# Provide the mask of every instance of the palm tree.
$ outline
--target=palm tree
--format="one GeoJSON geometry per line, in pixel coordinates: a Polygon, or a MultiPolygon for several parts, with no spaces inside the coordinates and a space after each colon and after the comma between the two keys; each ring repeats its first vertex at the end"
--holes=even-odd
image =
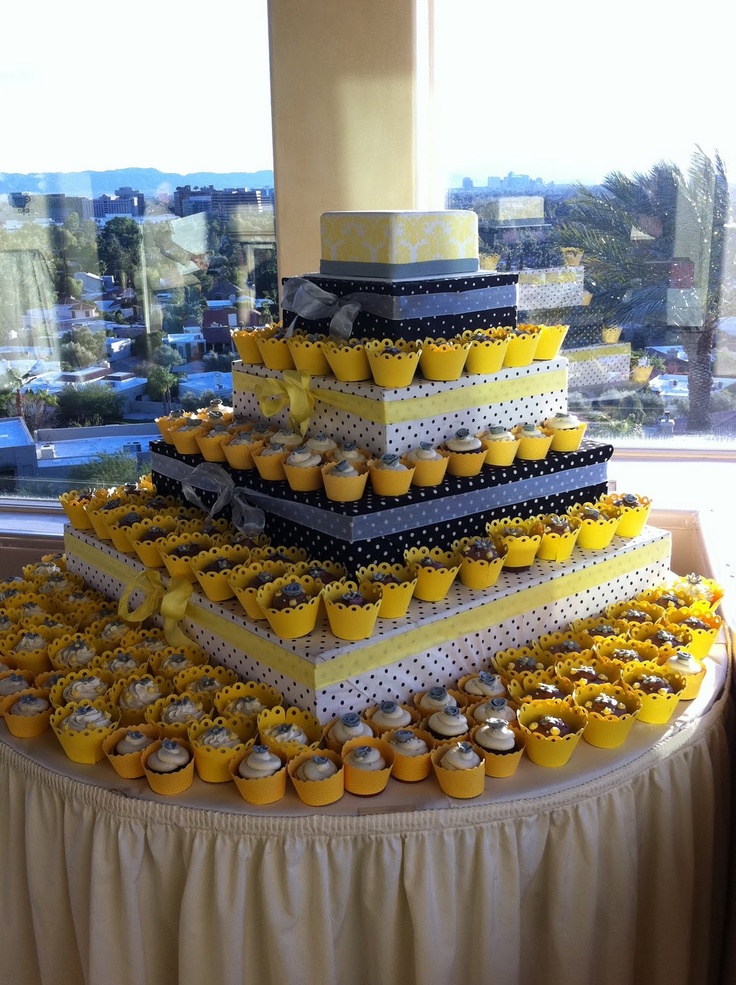
{"type": "Polygon", "coordinates": [[[625,324],[641,326],[651,343],[651,328],[675,331],[688,355],[689,412],[687,425],[690,432],[710,432],[711,357],[721,310],[725,225],[728,218],[728,188],[724,165],[719,156],[712,160],[698,147],[685,174],[673,164],[660,162],[647,173],[628,177],[616,171],[605,178],[600,189],[579,187],[574,198],[567,203],[567,215],[558,230],[560,243],[584,249],[586,284],[592,302],[576,316],[588,324],[625,324]],[[685,255],[693,264],[693,288],[678,293],[680,304],[671,305],[667,289],[671,261],[685,255]]]}

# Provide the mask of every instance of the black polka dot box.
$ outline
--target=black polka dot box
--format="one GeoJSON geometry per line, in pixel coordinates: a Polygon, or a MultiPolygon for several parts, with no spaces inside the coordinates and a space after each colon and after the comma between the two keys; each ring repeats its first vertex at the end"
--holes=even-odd
{"type": "Polygon", "coordinates": [[[261,418],[266,407],[271,424],[285,426],[293,416],[297,404],[310,404],[309,427],[311,433],[324,432],[340,442],[353,441],[379,455],[388,452],[403,453],[425,440],[440,441],[450,437],[461,427],[476,433],[493,426],[512,427],[523,423],[542,422],[567,408],[567,361],[565,357],[533,362],[526,366],[505,368],[495,374],[473,375],[463,372],[458,380],[434,381],[418,378],[408,386],[394,389],[381,387],[372,382],[343,382],[333,377],[284,372],[238,361],[233,364],[233,405],[236,415],[243,418],[261,418]]]}
{"type": "MultiPolygon", "coordinates": [[[[467,274],[390,280],[309,274],[299,280],[307,281],[338,300],[338,307],[352,306],[350,315],[352,335],[365,338],[419,340],[428,337],[446,337],[477,329],[516,324],[517,284],[518,274],[479,271],[467,274]]],[[[282,322],[309,332],[329,334],[332,315],[314,318],[301,315],[290,306],[282,312],[282,322]]]]}
{"type": "MultiPolygon", "coordinates": [[[[482,534],[488,521],[512,517],[563,512],[576,503],[593,502],[607,490],[607,464],[614,450],[611,445],[584,439],[578,452],[549,453],[542,460],[519,460],[507,467],[484,466],[477,476],[446,476],[441,486],[413,487],[402,497],[375,495],[369,485],[361,498],[353,502],[330,501],[323,488],[309,492],[294,492],[286,481],[268,482],[255,469],[236,470],[223,463],[217,467],[252,504],[265,512],[265,532],[273,542],[291,544],[325,560],[356,565],[400,561],[404,551],[421,543],[449,549],[453,541],[482,534]]],[[[151,461],[154,484],[163,495],[184,499],[183,487],[193,481],[200,500],[207,509],[214,507],[222,486],[195,472],[204,460],[200,456],[179,454],[174,446],[161,441],[151,444],[151,461]]]]}
{"type": "MultiPolygon", "coordinates": [[[[323,724],[348,711],[361,711],[384,698],[406,703],[412,695],[436,685],[453,686],[462,675],[489,668],[495,653],[524,645],[543,634],[561,632],[573,621],[596,615],[611,604],[667,581],[669,576],[671,545],[669,533],[646,526],[636,538],[615,538],[606,550],[575,549],[567,562],[537,561],[524,571],[502,570],[492,589],[472,590],[456,579],[439,602],[411,598],[406,614],[399,618],[378,618],[369,637],[353,641],[335,635],[326,616],[320,614],[312,631],[298,638],[285,639],[276,634],[267,621],[250,618],[237,598],[212,602],[195,583],[177,627],[206,650],[213,663],[234,669],[245,679],[266,683],[283,694],[287,703],[313,713],[323,724]]],[[[113,600],[121,599],[127,589],[129,613],[144,605],[148,594],[137,587],[149,572],[135,556],[118,552],[111,541],[102,541],[91,532],[68,528],[64,537],[68,569],[113,600]]],[[[160,587],[173,587],[166,574],[160,575],[160,587]]],[[[162,616],[153,614],[152,621],[162,626],[162,616]]]]}

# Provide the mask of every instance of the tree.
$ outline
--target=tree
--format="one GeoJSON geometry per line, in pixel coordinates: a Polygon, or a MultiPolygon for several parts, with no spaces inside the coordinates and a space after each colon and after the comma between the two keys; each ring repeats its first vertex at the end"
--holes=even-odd
{"type": "Polygon", "coordinates": [[[178,389],[180,378],[177,374],[173,373],[165,366],[155,366],[151,370],[148,376],[146,391],[149,397],[153,400],[163,402],[167,414],[170,410],[170,406],[172,393],[178,389]]]}
{"type": "Polygon", "coordinates": [[[60,358],[63,370],[74,370],[86,368],[102,362],[106,353],[106,337],[104,332],[92,332],[90,328],[84,326],[63,335],[60,341],[60,358]]]}
{"type": "Polygon", "coordinates": [[[97,426],[123,422],[123,397],[107,385],[100,383],[91,383],[82,386],[72,385],[65,386],[58,396],[59,413],[61,426],[97,426]]]}
{"type": "Polygon", "coordinates": [[[132,218],[120,216],[108,221],[100,231],[98,239],[98,247],[100,266],[103,273],[113,276],[118,284],[125,287],[138,281],[141,264],[141,249],[142,239],[140,227],[132,218]]]}
{"type": "Polygon", "coordinates": [[[116,487],[121,485],[138,483],[139,469],[137,458],[125,452],[116,453],[103,453],[97,456],[89,462],[81,465],[70,467],[69,472],[69,480],[76,488],[89,487],[116,487]]]}
{"type": "Polygon", "coordinates": [[[152,359],[158,365],[170,369],[177,366],[183,365],[185,361],[183,357],[176,347],[166,344],[162,344],[158,349],[153,352],[152,359]]]}
{"type": "Polygon", "coordinates": [[[710,432],[711,361],[721,304],[724,248],[724,227],[728,217],[728,189],[723,161],[717,155],[713,162],[698,148],[685,175],[673,164],[661,162],[647,173],[628,177],[616,171],[605,178],[601,189],[579,188],[567,205],[568,217],[559,229],[560,244],[580,247],[585,254],[586,287],[593,297],[578,317],[597,325],[618,324],[633,326],[637,345],[652,344],[654,331],[676,330],[688,356],[689,415],[688,432],[710,432]],[[686,250],[694,270],[693,290],[681,292],[683,304],[672,306],[668,294],[672,261],[686,250]]]}

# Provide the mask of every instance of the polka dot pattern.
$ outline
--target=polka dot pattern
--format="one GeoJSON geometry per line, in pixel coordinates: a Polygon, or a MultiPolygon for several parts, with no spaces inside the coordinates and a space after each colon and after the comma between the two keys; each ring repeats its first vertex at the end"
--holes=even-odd
{"type": "MultiPolygon", "coordinates": [[[[392,452],[404,453],[426,439],[438,443],[453,435],[462,426],[475,433],[495,424],[511,427],[521,423],[537,423],[566,409],[567,389],[559,384],[559,371],[568,369],[566,358],[533,363],[528,366],[503,370],[496,374],[484,376],[464,374],[459,381],[440,383],[417,378],[408,388],[388,390],[371,383],[342,383],[331,377],[314,377],[313,388],[336,391],[374,402],[370,415],[360,416],[360,407],[349,412],[341,411],[317,399],[309,423],[309,433],[325,432],[340,442],[353,440],[376,455],[392,452]],[[389,424],[377,423],[400,402],[462,392],[463,408],[442,414],[389,424]],[[476,387],[498,383],[507,386],[517,384],[518,395],[491,403],[473,392],[476,387]]],[[[233,404],[237,416],[261,420],[260,406],[254,393],[238,388],[238,372],[268,378],[281,376],[279,372],[237,362],[233,368],[234,389],[233,404]]],[[[268,418],[273,423],[284,427],[288,421],[288,409],[268,418]]]]}
{"type": "MultiPolygon", "coordinates": [[[[379,620],[371,640],[348,644],[333,637],[324,619],[310,636],[295,641],[278,640],[265,623],[249,621],[236,601],[212,603],[195,588],[194,605],[224,621],[222,635],[204,628],[194,620],[184,623],[185,631],[208,652],[213,662],[232,668],[247,679],[258,679],[277,688],[288,702],[316,714],[323,723],[348,710],[361,711],[385,697],[405,701],[414,693],[436,684],[453,685],[462,674],[488,668],[496,651],[525,644],[545,633],[561,630],[574,620],[596,614],[613,600],[633,597],[646,588],[667,580],[669,534],[646,527],[641,537],[624,541],[617,537],[607,551],[583,551],[576,548],[569,562],[557,563],[536,561],[527,572],[502,572],[494,588],[477,593],[455,582],[445,600],[435,603],[412,601],[408,620],[379,620]],[[251,656],[253,636],[263,638],[315,665],[350,651],[355,653],[381,639],[399,639],[405,631],[502,599],[515,598],[523,605],[523,592],[565,573],[599,567],[599,584],[578,593],[551,600],[541,605],[531,605],[522,614],[496,620],[490,613],[487,627],[455,637],[382,666],[348,677],[319,691],[297,682],[251,656]],[[636,568],[636,548],[661,541],[661,558],[636,568]],[[226,640],[234,625],[242,630],[242,644],[236,646],[226,640]]],[[[125,584],[75,556],[73,544],[75,537],[109,557],[124,561],[130,569],[130,579],[143,567],[135,558],[121,556],[113,547],[77,530],[69,537],[68,568],[111,599],[120,598],[125,584]]],[[[142,599],[134,593],[130,606],[138,604],[142,599]]]]}

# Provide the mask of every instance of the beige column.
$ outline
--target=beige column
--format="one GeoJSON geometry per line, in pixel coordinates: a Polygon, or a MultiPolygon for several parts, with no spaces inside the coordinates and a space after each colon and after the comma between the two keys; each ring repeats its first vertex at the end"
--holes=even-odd
{"type": "Polygon", "coordinates": [[[280,276],[292,276],[320,269],[319,218],[322,212],[334,210],[403,209],[430,207],[419,181],[426,134],[425,120],[429,85],[429,24],[430,0],[269,0],[269,16],[277,244],[280,276]]]}

